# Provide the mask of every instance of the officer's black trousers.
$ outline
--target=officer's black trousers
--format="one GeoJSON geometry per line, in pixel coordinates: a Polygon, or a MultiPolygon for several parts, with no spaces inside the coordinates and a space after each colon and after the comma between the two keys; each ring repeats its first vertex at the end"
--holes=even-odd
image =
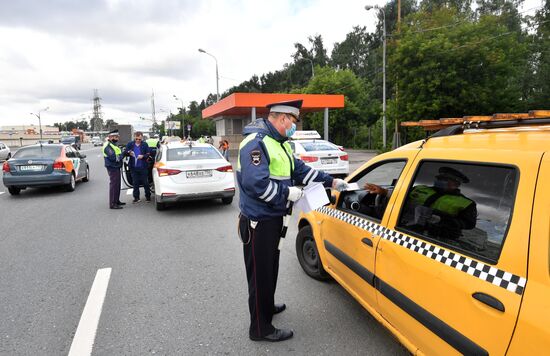
{"type": "Polygon", "coordinates": [[[249,331],[250,336],[261,337],[273,333],[275,329],[272,322],[274,307],[274,298],[277,282],[279,263],[279,257],[280,253],[278,248],[283,222],[283,218],[279,217],[261,221],[253,229],[249,219],[241,215],[239,222],[240,236],[244,243],[244,258],[247,275],[249,296],[248,301],[251,320],[249,331]]]}

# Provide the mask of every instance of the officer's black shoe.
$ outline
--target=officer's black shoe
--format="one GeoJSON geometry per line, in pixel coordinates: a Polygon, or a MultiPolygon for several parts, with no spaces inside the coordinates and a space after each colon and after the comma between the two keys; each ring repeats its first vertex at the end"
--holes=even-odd
{"type": "Polygon", "coordinates": [[[134,198],[133,203],[137,203],[140,202],[140,199],[135,199],[134,198]]]}
{"type": "Polygon", "coordinates": [[[123,207],[119,205],[114,205],[116,206],[111,206],[110,209],[123,209],[123,207]]]}
{"type": "Polygon", "coordinates": [[[283,341],[289,339],[293,337],[293,332],[292,330],[282,329],[275,329],[275,331],[271,334],[262,337],[258,337],[250,335],[250,339],[254,341],[263,341],[276,342],[283,341]]]}
{"type": "Polygon", "coordinates": [[[116,204],[120,206],[123,206],[127,204],[124,202],[117,202],[116,204]]]}
{"type": "Polygon", "coordinates": [[[277,314],[280,313],[286,309],[286,304],[282,303],[280,304],[276,304],[274,305],[274,309],[273,314],[277,314]]]}
{"type": "Polygon", "coordinates": [[[149,202],[151,202],[151,197],[149,196],[150,197],[146,197],[146,201],[149,202]]]}

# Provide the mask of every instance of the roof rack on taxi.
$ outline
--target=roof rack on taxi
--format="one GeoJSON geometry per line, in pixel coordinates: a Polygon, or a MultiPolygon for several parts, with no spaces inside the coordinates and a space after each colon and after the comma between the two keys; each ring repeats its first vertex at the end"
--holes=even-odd
{"type": "Polygon", "coordinates": [[[515,127],[530,125],[543,125],[550,124],[550,110],[533,110],[526,113],[501,113],[488,116],[465,116],[462,118],[442,118],[438,120],[426,120],[402,122],[401,127],[422,127],[427,133],[431,131],[438,131],[429,137],[440,137],[461,134],[464,130],[471,129],[485,129],[515,127]]]}

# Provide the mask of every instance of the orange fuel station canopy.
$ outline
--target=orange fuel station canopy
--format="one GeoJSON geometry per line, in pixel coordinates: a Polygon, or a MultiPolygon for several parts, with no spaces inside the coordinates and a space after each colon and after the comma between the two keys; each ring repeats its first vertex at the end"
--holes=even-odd
{"type": "Polygon", "coordinates": [[[264,93],[234,93],[201,111],[204,119],[222,116],[246,116],[251,115],[251,111],[255,108],[255,116],[260,117],[268,113],[267,105],[277,102],[295,100],[303,100],[301,113],[317,112],[322,111],[327,108],[330,109],[344,108],[344,95],[306,94],[286,94],[264,93]]]}

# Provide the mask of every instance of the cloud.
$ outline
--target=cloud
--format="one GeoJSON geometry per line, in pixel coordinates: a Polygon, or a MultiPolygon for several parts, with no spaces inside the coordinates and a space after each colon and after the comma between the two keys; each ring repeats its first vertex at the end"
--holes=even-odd
{"type": "Polygon", "coordinates": [[[85,1],[63,0],[19,0],[17,1],[4,1],[0,3],[0,24],[6,27],[25,28],[54,34],[59,36],[82,37],[105,41],[120,41],[130,39],[138,40],[157,35],[155,27],[179,22],[183,16],[190,16],[198,9],[200,2],[194,1],[165,0],[159,1],[137,0],[115,0],[85,1]]]}
{"type": "Polygon", "coordinates": [[[211,0],[195,1],[114,0],[92,1],[57,0],[0,1],[0,121],[0,125],[32,121],[28,113],[46,106],[52,107],[44,117],[46,124],[84,116],[91,112],[93,89],[99,88],[105,119],[132,120],[149,114],[151,93],[154,89],[156,109],[174,112],[182,105],[172,97],[175,93],[186,104],[192,100],[200,101],[216,91],[215,62],[208,56],[197,51],[202,47],[218,58],[221,92],[254,75],[277,70],[291,60],[295,42],[306,44],[309,36],[321,33],[329,54],[333,43],[344,39],[354,25],[366,25],[374,30],[375,14],[363,10],[363,5],[354,0],[341,0],[335,5],[333,0],[298,1],[292,0],[211,0]]]}

